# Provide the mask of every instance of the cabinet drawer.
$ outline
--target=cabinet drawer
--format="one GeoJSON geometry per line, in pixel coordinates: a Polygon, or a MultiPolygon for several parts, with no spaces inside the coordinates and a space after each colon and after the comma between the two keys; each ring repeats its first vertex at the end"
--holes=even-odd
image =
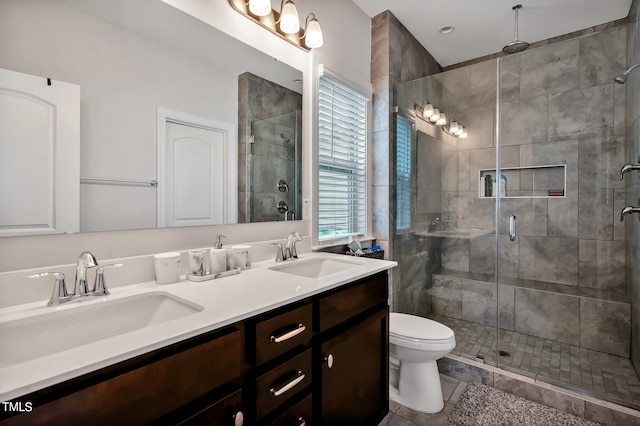
{"type": "Polygon", "coordinates": [[[241,331],[234,329],[227,334],[150,363],[38,406],[30,413],[21,414],[10,418],[1,424],[80,425],[110,425],[122,423],[123,413],[127,413],[127,424],[147,424],[180,408],[225,383],[240,377],[242,366],[242,346],[241,331]]]}
{"type": "Polygon", "coordinates": [[[181,422],[176,424],[183,426],[196,426],[200,425],[215,426],[232,426],[238,424],[243,424],[244,415],[241,410],[242,402],[242,395],[241,390],[237,390],[206,407],[181,422]]]}
{"type": "Polygon", "coordinates": [[[269,423],[270,426],[312,426],[312,395],[309,394],[286,411],[282,415],[278,416],[275,420],[269,423]]]}
{"type": "Polygon", "coordinates": [[[312,304],[308,304],[280,313],[273,317],[261,321],[256,324],[255,344],[256,352],[256,365],[260,365],[300,345],[304,346],[308,346],[312,333],[312,304]]]}
{"type": "Polygon", "coordinates": [[[388,280],[386,272],[363,279],[344,289],[340,289],[326,296],[321,297],[317,300],[318,306],[318,313],[317,324],[319,332],[323,332],[367,310],[380,304],[386,304],[388,296],[388,280]]]}
{"type": "Polygon", "coordinates": [[[273,410],[290,399],[311,384],[312,380],[312,363],[311,348],[266,373],[256,379],[256,410],[257,418],[260,419],[273,410]]]}

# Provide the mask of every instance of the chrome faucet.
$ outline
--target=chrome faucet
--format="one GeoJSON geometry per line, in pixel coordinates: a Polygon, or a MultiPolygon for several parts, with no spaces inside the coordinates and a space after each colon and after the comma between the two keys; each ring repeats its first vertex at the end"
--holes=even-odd
{"type": "Polygon", "coordinates": [[[124,265],[121,263],[115,263],[100,266],[96,272],[93,288],[89,290],[87,282],[87,269],[98,266],[96,258],[90,252],[86,251],[80,254],[76,267],[76,276],[73,293],[68,293],[65,282],[65,274],[58,272],[45,272],[29,275],[28,279],[37,279],[50,276],[55,278],[54,288],[50,299],[47,305],[54,306],[84,296],[105,296],[110,294],[108,290],[104,276],[105,269],[110,268],[119,268],[124,265]]]}
{"type": "Polygon", "coordinates": [[[624,174],[630,171],[635,170],[640,170],[640,165],[636,164],[626,164],[621,168],[619,178],[620,176],[620,180],[623,180],[624,178],[624,174]]]}
{"type": "Polygon", "coordinates": [[[620,220],[621,222],[624,221],[624,217],[629,214],[634,213],[640,213],[640,207],[637,207],[627,206],[623,208],[620,215],[620,220]]]}
{"type": "Polygon", "coordinates": [[[296,230],[288,235],[283,258],[285,260],[293,258],[294,259],[298,258],[296,246],[296,243],[303,240],[299,233],[296,230]]]}
{"type": "Polygon", "coordinates": [[[77,295],[82,296],[89,295],[90,293],[87,282],[87,269],[98,266],[98,262],[93,254],[87,251],[81,253],[78,259],[76,267],[76,276],[75,280],[73,293],[70,295],[75,296],[77,295]]]}

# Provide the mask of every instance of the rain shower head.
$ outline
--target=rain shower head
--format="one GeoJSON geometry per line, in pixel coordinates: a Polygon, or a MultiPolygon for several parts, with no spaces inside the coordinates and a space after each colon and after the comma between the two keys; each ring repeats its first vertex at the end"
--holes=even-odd
{"type": "Polygon", "coordinates": [[[616,83],[621,84],[625,84],[628,77],[631,71],[637,67],[640,66],[640,64],[635,64],[625,71],[616,76],[613,80],[616,83]]]}
{"type": "Polygon", "coordinates": [[[511,54],[519,52],[526,50],[529,46],[528,42],[518,40],[518,11],[523,5],[519,4],[512,7],[515,12],[514,38],[514,40],[502,48],[502,52],[507,54],[511,54]]]}

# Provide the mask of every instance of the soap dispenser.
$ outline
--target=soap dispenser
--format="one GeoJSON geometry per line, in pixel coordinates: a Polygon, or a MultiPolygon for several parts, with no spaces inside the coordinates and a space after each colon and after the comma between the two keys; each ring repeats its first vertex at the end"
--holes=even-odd
{"type": "Polygon", "coordinates": [[[222,249],[223,247],[223,245],[221,241],[221,238],[225,238],[227,237],[221,234],[217,234],[217,243],[215,244],[215,248],[218,249],[222,249]]]}

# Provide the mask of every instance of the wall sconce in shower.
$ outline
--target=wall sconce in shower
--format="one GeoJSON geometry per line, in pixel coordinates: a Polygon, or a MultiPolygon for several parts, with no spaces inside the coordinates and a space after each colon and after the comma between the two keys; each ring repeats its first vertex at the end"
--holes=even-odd
{"type": "Polygon", "coordinates": [[[464,139],[468,137],[467,131],[463,125],[454,120],[449,124],[445,113],[440,110],[427,100],[423,101],[421,118],[430,124],[441,127],[443,131],[452,136],[464,139]]]}
{"type": "Polygon", "coordinates": [[[301,30],[298,12],[294,2],[291,0],[281,0],[280,12],[278,12],[272,9],[270,0],[229,0],[232,7],[238,12],[249,19],[283,39],[304,50],[309,50],[313,48],[320,48],[323,44],[323,35],[319,22],[314,13],[310,13],[305,20],[305,28],[301,30]]]}

